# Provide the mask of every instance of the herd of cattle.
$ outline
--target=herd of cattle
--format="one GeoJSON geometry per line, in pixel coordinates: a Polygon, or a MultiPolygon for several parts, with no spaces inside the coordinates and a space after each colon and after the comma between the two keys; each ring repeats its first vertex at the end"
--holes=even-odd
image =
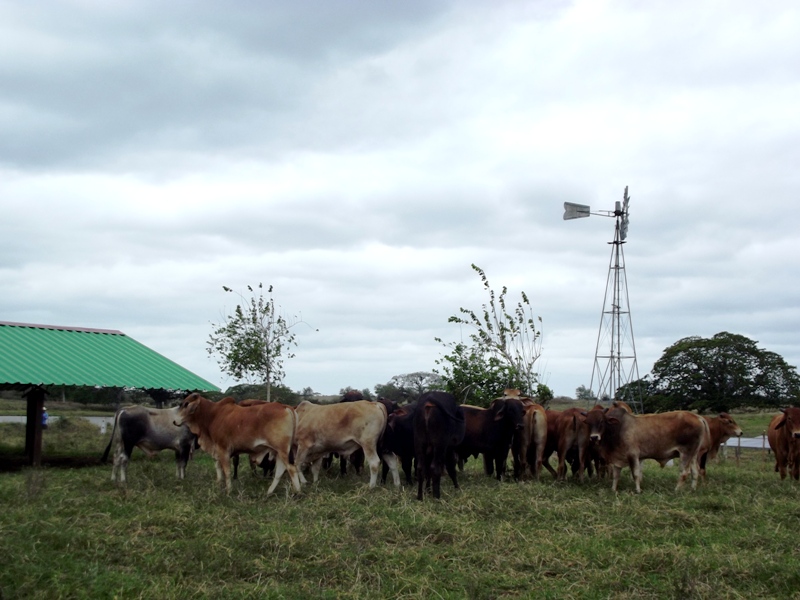
{"type": "MultiPolygon", "coordinates": [[[[417,497],[421,500],[426,489],[439,499],[441,478],[445,470],[457,489],[457,470],[467,459],[482,456],[486,475],[506,477],[507,459],[511,453],[514,479],[539,478],[543,466],[557,479],[566,479],[568,466],[580,481],[595,474],[612,476],[612,490],[617,491],[621,469],[630,467],[637,492],[641,492],[642,460],[653,459],[663,465],[676,458],[680,466],[677,488],[690,476],[693,489],[705,474],[706,463],[729,438],[742,435],[742,431],[728,413],[708,418],[686,411],[635,415],[624,402],[614,402],[610,407],[572,408],[561,411],[548,410],[515,390],[507,390],[487,408],[459,404],[453,395],[441,391],[422,394],[417,401],[401,407],[382,399],[374,403],[348,393],[340,403],[325,405],[302,402],[296,407],[256,400],[237,402],[229,396],[215,403],[193,392],[177,407],[161,410],[134,405],[117,411],[112,436],[102,458],[106,461],[113,446],[112,480],[126,481],[127,463],[135,446],[151,455],[165,449],[175,450],[178,477],[183,479],[188,460],[197,446],[214,458],[218,480],[231,490],[231,465],[238,465],[238,455],[248,454],[252,468],[259,465],[274,472],[268,495],[274,491],[285,472],[297,492],[306,481],[303,470],[308,465],[316,483],[325,459],[338,454],[343,470],[348,459],[358,468],[366,462],[370,473],[370,488],[375,486],[383,463],[382,482],[391,471],[395,487],[400,485],[398,462],[409,485],[417,478],[417,497]],[[558,456],[555,470],[549,462],[553,454],[558,456]]],[[[775,469],[784,480],[789,469],[794,480],[800,479],[800,408],[789,407],[773,418],[768,429],[768,439],[776,460],[775,469]]]]}

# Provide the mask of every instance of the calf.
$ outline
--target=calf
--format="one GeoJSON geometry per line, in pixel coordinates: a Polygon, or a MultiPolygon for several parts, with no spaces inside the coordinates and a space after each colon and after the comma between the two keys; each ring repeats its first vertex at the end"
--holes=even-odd
{"type": "Polygon", "coordinates": [[[776,458],[775,471],[780,473],[781,480],[786,479],[787,469],[791,471],[791,477],[796,480],[800,480],[800,408],[795,407],[781,408],[781,414],[776,415],[770,422],[767,433],[769,444],[776,458]]]}
{"type": "Polygon", "coordinates": [[[523,407],[519,399],[509,398],[500,398],[493,401],[488,409],[465,405],[461,406],[466,423],[464,438],[456,449],[459,458],[464,459],[482,454],[484,459],[484,470],[488,476],[496,472],[496,476],[499,481],[506,470],[506,462],[514,434],[523,429],[523,407]]]}
{"type": "Polygon", "coordinates": [[[701,476],[705,481],[706,475],[706,463],[709,458],[714,459],[717,455],[721,444],[725,442],[732,437],[738,437],[742,436],[742,430],[728,413],[724,412],[715,417],[703,417],[706,421],[709,427],[710,438],[701,451],[699,467],[701,476]]]}
{"type": "Polygon", "coordinates": [[[292,454],[292,449],[297,418],[292,407],[277,403],[266,403],[247,406],[237,405],[232,397],[227,397],[215,403],[195,393],[185,398],[178,410],[176,425],[185,423],[198,439],[201,448],[215,460],[218,481],[224,484],[229,494],[232,488],[231,481],[230,459],[233,454],[247,453],[258,464],[268,455],[274,456],[276,465],[273,480],[267,492],[268,496],[274,491],[283,473],[287,472],[295,491],[300,491],[300,485],[292,454]]]}
{"type": "MultiPolygon", "coordinates": [[[[307,463],[311,464],[314,483],[318,481],[323,458],[330,453],[335,452],[343,459],[362,449],[370,469],[370,487],[376,486],[380,462],[378,445],[387,423],[387,411],[385,405],[362,400],[328,405],[318,405],[305,401],[299,404],[296,410],[298,418],[296,438],[296,464],[301,467],[307,463]]],[[[396,486],[400,485],[396,456],[387,452],[383,457],[392,472],[394,482],[396,486]]],[[[300,480],[305,483],[305,478],[300,470],[300,480]]]]}
{"type": "Polygon", "coordinates": [[[418,500],[423,500],[423,486],[431,486],[434,498],[440,498],[440,486],[442,471],[446,469],[457,489],[458,485],[456,470],[456,448],[464,438],[466,426],[464,414],[453,395],[445,392],[427,392],[419,398],[414,416],[414,437],[415,455],[418,485],[418,500]]]}
{"type": "Polygon", "coordinates": [[[692,489],[696,488],[698,477],[698,461],[701,448],[710,435],[707,422],[697,415],[686,411],[677,411],[657,414],[633,415],[619,406],[605,412],[603,432],[595,432],[589,435],[594,435],[603,458],[612,468],[613,475],[612,490],[616,492],[622,467],[630,466],[637,493],[641,493],[642,465],[641,461],[648,458],[656,460],[662,464],[675,457],[680,457],[680,473],[676,489],[680,488],[691,473],[692,489]]]}
{"type": "Polygon", "coordinates": [[[106,462],[113,445],[114,450],[111,480],[116,481],[118,475],[120,483],[125,483],[128,462],[134,448],[138,447],[150,457],[163,450],[172,449],[176,454],[177,476],[182,480],[185,476],[185,469],[194,447],[196,438],[187,427],[173,425],[179,408],[158,409],[141,406],[129,406],[120,409],[116,412],[111,438],[102,457],[102,462],[106,462]]]}

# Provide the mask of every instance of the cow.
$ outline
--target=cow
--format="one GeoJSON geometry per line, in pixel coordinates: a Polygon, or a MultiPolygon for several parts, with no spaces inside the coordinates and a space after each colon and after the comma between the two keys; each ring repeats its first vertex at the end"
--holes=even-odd
{"type": "MultiPolygon", "coordinates": [[[[378,444],[387,424],[387,410],[383,404],[363,400],[329,405],[317,405],[307,401],[301,402],[296,409],[298,419],[296,435],[296,464],[301,467],[310,462],[314,483],[318,481],[322,461],[325,456],[335,451],[344,460],[356,451],[363,450],[370,472],[370,487],[376,486],[380,463],[378,444]]],[[[395,486],[400,486],[396,457],[387,452],[383,457],[392,472],[395,486]]],[[[299,473],[301,482],[306,482],[301,469],[299,473]]]]}
{"type": "Polygon", "coordinates": [[[230,459],[233,454],[247,453],[258,464],[268,455],[274,456],[276,464],[273,480],[266,494],[271,495],[278,484],[283,473],[287,472],[294,489],[300,492],[300,484],[292,453],[297,418],[293,408],[279,403],[266,403],[247,406],[237,405],[231,396],[214,403],[194,392],[184,399],[177,412],[176,425],[185,424],[197,436],[201,448],[215,459],[218,483],[223,484],[229,494],[232,488],[231,480],[230,459]]]}
{"type": "Polygon", "coordinates": [[[434,498],[440,498],[440,486],[442,471],[446,469],[456,488],[459,488],[456,473],[456,448],[463,440],[466,428],[464,413],[453,395],[446,392],[433,391],[425,393],[417,400],[417,408],[414,415],[414,440],[416,467],[418,483],[418,500],[423,500],[423,486],[431,486],[434,498]]]}
{"type": "Polygon", "coordinates": [[[464,438],[456,449],[457,456],[464,461],[470,456],[483,455],[485,474],[490,475],[495,474],[499,481],[505,472],[507,459],[514,435],[517,431],[521,432],[524,426],[523,419],[523,406],[518,398],[499,398],[494,400],[488,408],[484,408],[467,405],[461,405],[466,424],[464,438]]]}
{"type": "Polygon", "coordinates": [[[177,426],[173,423],[177,414],[177,407],[166,409],[158,409],[134,405],[121,408],[116,412],[111,438],[102,457],[102,462],[106,462],[113,445],[113,464],[111,478],[113,482],[119,477],[120,483],[125,483],[128,463],[134,448],[138,447],[151,457],[163,450],[171,449],[175,451],[178,478],[183,479],[185,475],[185,468],[195,446],[196,438],[187,427],[177,426]]]}
{"type": "MultiPolygon", "coordinates": [[[[408,485],[412,484],[413,464],[415,451],[414,446],[414,415],[418,404],[416,402],[394,409],[388,416],[387,426],[380,443],[383,450],[394,454],[400,462],[405,476],[405,480],[408,485]]],[[[389,468],[385,461],[382,473],[382,483],[385,483],[389,468]]]]}
{"type": "MultiPolygon", "coordinates": [[[[358,476],[361,472],[365,459],[363,451],[359,449],[349,456],[349,461],[353,466],[358,476]]],[[[343,394],[339,401],[343,403],[361,401],[365,399],[361,391],[350,389],[343,394]]],[[[326,471],[332,466],[334,457],[338,456],[337,453],[332,453],[323,459],[322,466],[326,471]]],[[[346,476],[348,459],[339,457],[340,476],[346,476]]]]}
{"type": "Polygon", "coordinates": [[[696,488],[699,472],[698,464],[700,451],[710,437],[708,423],[699,416],[687,411],[677,411],[655,414],[633,415],[621,407],[615,407],[605,412],[602,428],[592,431],[589,436],[597,443],[603,459],[611,466],[613,475],[612,490],[616,493],[621,469],[629,465],[635,483],[636,493],[641,493],[642,463],[644,459],[654,459],[663,465],[672,458],[680,457],[680,472],[676,489],[680,488],[691,473],[692,489],[696,488]]]}
{"type": "Polygon", "coordinates": [[[725,442],[732,437],[741,437],[743,432],[730,415],[726,412],[722,412],[716,417],[703,417],[709,426],[710,438],[707,443],[701,451],[699,467],[700,469],[700,475],[704,481],[706,477],[706,464],[708,459],[714,459],[717,455],[721,444],[725,442]]]}
{"type": "MultiPolygon", "coordinates": [[[[269,473],[274,475],[275,461],[270,455],[265,456],[260,463],[255,462],[253,456],[249,454],[249,463],[252,473],[256,474],[258,468],[261,468],[265,478],[269,473]]],[[[238,477],[239,457],[239,453],[234,453],[231,458],[232,468],[233,466],[232,479],[236,480],[238,477]]],[[[245,399],[237,403],[241,406],[252,406],[267,403],[267,400],[255,399],[245,399]]]]}
{"type": "Polygon", "coordinates": [[[775,471],[780,473],[781,480],[785,479],[789,469],[790,475],[794,480],[800,480],[800,408],[796,407],[781,408],[781,414],[776,415],[770,422],[767,433],[769,444],[775,455],[776,462],[775,471]]]}
{"type": "MultiPolygon", "coordinates": [[[[561,412],[553,411],[547,411],[548,425],[548,439],[544,453],[549,457],[553,451],[557,452],[558,464],[555,475],[557,480],[566,480],[567,462],[573,465],[573,473],[577,475],[580,481],[583,481],[586,451],[588,446],[588,432],[581,417],[585,411],[579,408],[569,408],[561,412]]],[[[544,465],[552,472],[548,461],[544,465]]]]}
{"type": "MultiPolygon", "coordinates": [[[[604,429],[606,409],[597,403],[591,410],[582,412],[580,417],[587,440],[585,452],[585,467],[590,478],[594,469],[597,473],[598,477],[605,477],[607,470],[607,466],[599,447],[599,443],[602,436],[602,430],[604,429]]],[[[621,403],[623,409],[632,414],[627,404],[621,403]]]]}
{"type": "Polygon", "coordinates": [[[518,478],[529,468],[534,479],[539,480],[544,458],[545,447],[547,442],[547,417],[545,409],[539,404],[533,403],[525,406],[523,421],[524,425],[520,451],[520,464],[518,469],[515,465],[515,471],[519,471],[518,478]]]}

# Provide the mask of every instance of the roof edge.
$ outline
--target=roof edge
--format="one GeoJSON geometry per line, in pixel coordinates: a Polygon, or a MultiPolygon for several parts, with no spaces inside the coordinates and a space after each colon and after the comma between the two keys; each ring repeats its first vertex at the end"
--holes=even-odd
{"type": "Polygon", "coordinates": [[[98,333],[114,335],[119,335],[126,336],[123,332],[116,330],[63,326],[38,324],[0,321],[0,326],[22,327],[40,329],[83,332],[94,333],[98,333]]]}

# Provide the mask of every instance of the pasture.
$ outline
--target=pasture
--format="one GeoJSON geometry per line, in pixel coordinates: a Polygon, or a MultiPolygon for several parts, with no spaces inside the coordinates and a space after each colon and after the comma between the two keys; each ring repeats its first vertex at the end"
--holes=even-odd
{"type": "MultiPolygon", "coordinates": [[[[461,476],[462,490],[454,490],[448,478],[442,483],[443,500],[415,500],[416,489],[367,488],[367,475],[339,477],[337,467],[295,496],[282,481],[275,496],[265,497],[268,482],[244,469],[230,497],[217,489],[212,460],[200,451],[188,465],[186,481],[177,481],[171,451],[149,460],[137,449],[129,467],[129,482],[124,488],[110,482],[110,465],[70,469],[56,468],[0,473],[0,598],[653,598],[800,598],[800,483],[780,480],[760,451],[744,449],[738,467],[733,457],[709,464],[707,484],[674,492],[677,470],[647,460],[642,495],[635,495],[628,470],[624,471],[619,494],[611,493],[609,480],[556,483],[546,473],[540,482],[498,482],[483,475],[473,460],[461,476]]],[[[92,426],[69,420],[44,432],[44,449],[67,446],[79,454],[99,456],[108,440],[92,426]]],[[[0,445],[13,445],[22,427],[1,425],[0,445]]]]}

